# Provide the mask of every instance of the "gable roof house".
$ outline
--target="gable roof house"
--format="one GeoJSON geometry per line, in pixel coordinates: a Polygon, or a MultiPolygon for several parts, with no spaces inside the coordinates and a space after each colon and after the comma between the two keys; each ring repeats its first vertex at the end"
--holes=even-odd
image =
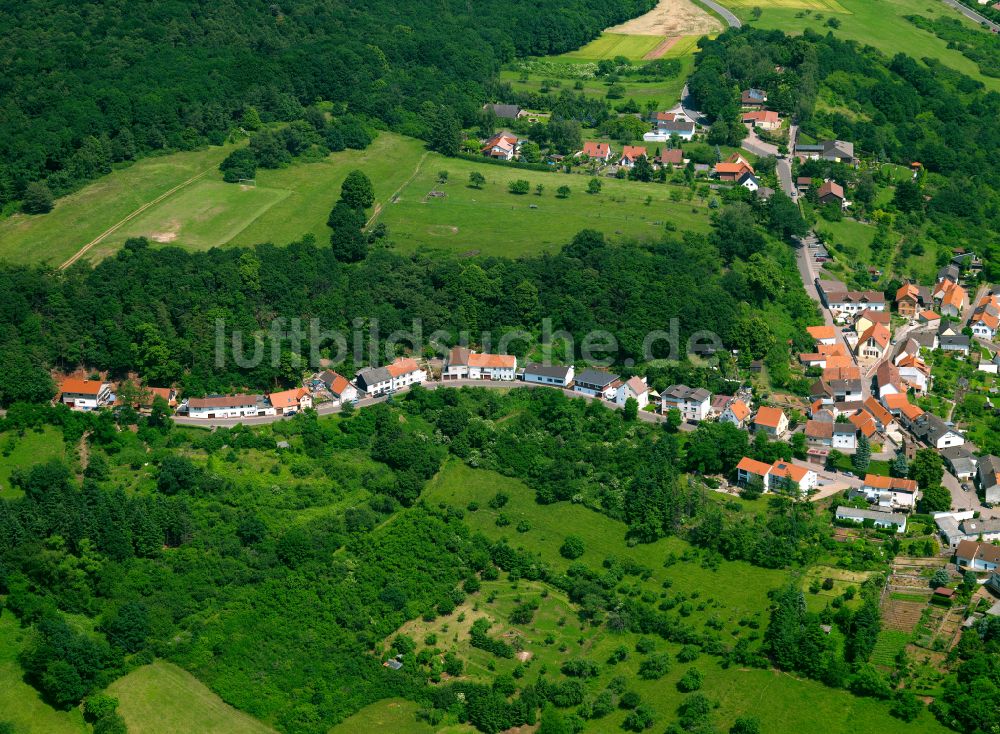
{"type": "Polygon", "coordinates": [[[759,408],[754,419],[754,427],[755,431],[764,431],[767,435],[779,438],[787,432],[788,426],[788,420],[782,410],[778,408],[764,406],[759,408]]]}
{"type": "Polygon", "coordinates": [[[710,408],[711,393],[703,388],[694,388],[681,384],[676,384],[670,386],[661,392],[660,398],[661,402],[661,413],[665,414],[675,407],[680,411],[683,420],[693,422],[704,421],[708,416],[710,408]]]}
{"type": "Polygon", "coordinates": [[[334,371],[327,370],[320,375],[320,379],[325,385],[335,400],[341,403],[355,401],[358,396],[358,391],[356,387],[349,382],[346,378],[334,371]]]}
{"type": "Polygon", "coordinates": [[[1000,326],[1000,296],[992,292],[983,297],[977,305],[969,324],[975,336],[984,339],[993,340],[1000,326]]]}
{"type": "Polygon", "coordinates": [[[968,295],[964,288],[960,285],[949,280],[940,281],[933,294],[934,299],[939,301],[940,305],[939,311],[942,315],[957,318],[961,316],[963,311],[968,305],[968,295]]]}
{"type": "Polygon", "coordinates": [[[920,305],[919,290],[916,285],[910,283],[906,283],[899,288],[895,295],[895,304],[899,315],[908,318],[912,318],[917,312],[918,306],[920,305]]]}
{"type": "Polygon", "coordinates": [[[823,325],[818,326],[811,326],[806,328],[807,333],[815,340],[817,344],[832,345],[836,343],[836,330],[833,326],[823,325]]]}
{"type": "Polygon", "coordinates": [[[906,391],[902,383],[898,368],[889,361],[882,361],[876,369],[873,381],[874,391],[881,400],[884,400],[888,395],[900,393],[904,395],[906,391]]]}
{"type": "Polygon", "coordinates": [[[516,376],[517,362],[516,356],[484,353],[480,353],[461,347],[454,347],[447,356],[442,372],[442,380],[471,379],[510,381],[514,380],[516,376]]]}
{"type": "Polygon", "coordinates": [[[741,106],[745,108],[751,108],[758,109],[762,108],[768,99],[766,92],[763,90],[755,88],[749,88],[741,92],[741,106]]]}
{"type": "Polygon", "coordinates": [[[979,460],[977,471],[977,483],[984,496],[984,501],[990,505],[1000,504],[1000,457],[993,455],[988,455],[979,460]]]}
{"type": "Polygon", "coordinates": [[[623,145],[621,157],[618,164],[627,168],[632,168],[640,157],[647,157],[647,149],[643,146],[623,145]]]}
{"type": "Polygon", "coordinates": [[[1000,567],[1000,546],[995,546],[988,543],[969,540],[962,540],[958,545],[955,552],[956,564],[959,568],[969,569],[975,571],[992,571],[1000,567]]]}
{"type": "Polygon", "coordinates": [[[714,176],[719,180],[725,182],[736,182],[746,173],[754,174],[754,170],[748,163],[741,161],[736,162],[722,161],[715,164],[713,171],[714,176]]]}
{"type": "Polygon", "coordinates": [[[941,456],[950,468],[952,474],[960,480],[970,479],[976,476],[977,471],[978,459],[965,445],[961,446],[954,446],[946,448],[940,451],[941,456]]]}
{"type": "Polygon", "coordinates": [[[955,335],[940,335],[938,339],[939,348],[944,351],[953,352],[958,352],[968,357],[971,347],[971,339],[967,335],[961,334],[955,335]]]}
{"type": "Polygon", "coordinates": [[[600,397],[606,400],[614,400],[617,389],[621,382],[620,376],[605,371],[588,368],[575,377],[572,391],[591,396],[600,397]]]}
{"type": "Polygon", "coordinates": [[[904,385],[912,388],[919,393],[926,393],[931,375],[931,369],[919,355],[906,355],[897,362],[897,367],[899,371],[900,377],[904,385]]]}
{"type": "Polygon", "coordinates": [[[870,396],[863,402],[864,410],[870,414],[874,419],[880,431],[884,432],[894,424],[894,418],[892,413],[885,408],[874,396],[870,396]]]}
{"type": "Polygon", "coordinates": [[[884,294],[878,291],[845,291],[837,293],[830,293],[826,294],[828,308],[839,315],[849,315],[858,314],[865,310],[880,311],[885,311],[885,299],[884,294]]]}
{"type": "Polygon", "coordinates": [[[771,465],[744,456],[737,466],[737,482],[744,486],[755,478],[760,480],[765,492],[784,491],[795,489],[799,494],[804,495],[817,486],[818,476],[814,470],[781,460],[776,461],[771,465]]]}
{"type": "Polygon", "coordinates": [[[737,180],[737,184],[752,192],[757,192],[760,188],[760,183],[754,173],[747,171],[737,180]]]}
{"type": "Polygon", "coordinates": [[[813,444],[825,446],[832,446],[832,442],[834,423],[812,419],[806,422],[804,431],[807,441],[813,444]]]}
{"type": "Polygon", "coordinates": [[[866,497],[869,502],[894,509],[911,510],[915,507],[919,494],[916,481],[911,479],[889,477],[873,474],[867,474],[862,485],[857,493],[866,497]]]}
{"type": "Polygon", "coordinates": [[[684,164],[683,151],[679,148],[667,148],[661,150],[660,154],[654,157],[653,161],[654,165],[665,166],[671,165],[676,167],[684,164]]]}
{"type": "Polygon", "coordinates": [[[95,409],[110,404],[113,400],[111,384],[96,380],[73,378],[64,378],[60,384],[59,401],[73,409],[85,411],[95,409]]]}
{"type": "Polygon", "coordinates": [[[202,419],[223,419],[266,416],[275,414],[275,410],[265,399],[263,395],[253,394],[237,394],[233,395],[201,398],[190,398],[185,405],[188,417],[202,419]]]}
{"type": "Polygon", "coordinates": [[[751,414],[751,410],[743,400],[739,399],[735,399],[728,404],[721,414],[719,420],[725,422],[731,423],[739,428],[744,428],[747,420],[751,414]]]}
{"type": "Polygon", "coordinates": [[[936,280],[940,284],[942,281],[947,280],[953,283],[957,283],[960,277],[960,270],[957,264],[949,264],[939,269],[936,280]]]}
{"type": "Polygon", "coordinates": [[[818,189],[817,194],[819,202],[824,205],[831,204],[836,204],[845,209],[847,205],[843,187],[839,184],[833,181],[825,181],[818,189]]]}
{"type": "Polygon", "coordinates": [[[911,430],[915,436],[923,441],[929,446],[938,449],[942,449],[952,446],[960,446],[964,444],[965,440],[962,434],[939,417],[930,413],[924,413],[911,425],[911,430]]]}
{"type": "Polygon", "coordinates": [[[850,142],[837,140],[829,140],[814,144],[795,144],[795,154],[804,159],[835,161],[853,165],[856,161],[854,154],[854,144],[850,142]]]}
{"type": "Polygon", "coordinates": [[[878,431],[878,424],[872,414],[864,410],[860,410],[848,417],[849,422],[858,430],[856,431],[870,440],[878,431]]]}
{"type": "Polygon", "coordinates": [[[372,396],[376,396],[394,392],[413,385],[421,383],[427,379],[426,371],[420,368],[415,360],[407,357],[397,359],[385,367],[367,367],[357,373],[355,381],[358,389],[372,396]]]}
{"type": "Polygon", "coordinates": [[[592,159],[606,161],[610,160],[612,153],[610,145],[604,142],[600,142],[586,141],[581,152],[576,155],[585,155],[592,159]]]}
{"type": "Polygon", "coordinates": [[[527,383],[539,384],[567,388],[572,384],[574,376],[574,368],[571,364],[567,366],[557,365],[546,365],[531,363],[524,368],[521,378],[527,383]]]}
{"type": "Polygon", "coordinates": [[[907,520],[904,514],[893,513],[847,507],[843,506],[838,506],[835,512],[835,519],[842,521],[849,521],[859,524],[870,521],[875,528],[894,528],[897,533],[905,533],[907,520]]]}
{"type": "Polygon", "coordinates": [[[857,427],[850,421],[846,423],[834,423],[831,441],[832,448],[841,449],[857,449],[857,427]]]}
{"type": "Polygon", "coordinates": [[[615,397],[616,404],[623,407],[629,398],[633,398],[637,401],[639,410],[643,410],[649,403],[650,392],[649,388],[644,379],[638,376],[634,376],[618,386],[615,397]]]}
{"type": "Polygon", "coordinates": [[[890,334],[888,329],[881,324],[875,323],[864,332],[860,337],[856,347],[856,354],[859,359],[872,360],[876,360],[881,359],[884,355],[890,341],[890,334]]]}
{"type": "Polygon", "coordinates": [[[517,154],[520,143],[519,139],[511,133],[502,132],[495,135],[484,143],[481,151],[485,156],[501,160],[510,161],[514,159],[517,154]]]}
{"type": "Polygon", "coordinates": [[[312,396],[306,388],[302,387],[269,394],[268,398],[277,415],[282,415],[292,413],[309,408],[313,406],[312,396]]]}
{"type": "Polygon", "coordinates": [[[683,140],[689,140],[693,138],[695,130],[695,125],[692,121],[685,119],[675,119],[673,120],[657,120],[652,131],[646,132],[643,136],[644,141],[649,142],[668,142],[674,135],[683,140]]]}
{"type": "Polygon", "coordinates": [[[742,122],[756,128],[767,130],[774,130],[780,128],[782,124],[779,114],[775,111],[769,110],[758,110],[743,113],[742,118],[742,122]]]}
{"type": "Polygon", "coordinates": [[[527,115],[528,113],[517,105],[513,104],[499,104],[491,103],[483,106],[483,111],[492,111],[498,118],[512,120],[518,119],[527,115]]]}

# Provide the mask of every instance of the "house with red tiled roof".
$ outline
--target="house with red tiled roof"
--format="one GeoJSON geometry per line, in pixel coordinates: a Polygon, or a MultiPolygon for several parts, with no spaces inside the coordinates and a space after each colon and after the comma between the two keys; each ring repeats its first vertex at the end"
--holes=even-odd
{"type": "Polygon", "coordinates": [[[628,169],[633,167],[638,159],[647,157],[647,151],[646,147],[642,146],[624,145],[621,156],[618,164],[628,169]]]}
{"type": "Polygon", "coordinates": [[[781,460],[777,460],[772,464],[767,464],[744,456],[737,466],[737,483],[744,485],[759,479],[765,492],[796,490],[800,494],[804,494],[817,487],[818,475],[814,470],[781,460]]]}
{"type": "Polygon", "coordinates": [[[654,157],[653,164],[661,166],[679,166],[684,165],[686,161],[683,156],[683,152],[681,148],[667,148],[660,151],[660,154],[654,157]]]}
{"type": "Polygon", "coordinates": [[[891,315],[888,311],[871,309],[863,310],[855,316],[854,325],[856,333],[862,334],[875,324],[879,324],[889,329],[891,324],[891,315]]]}
{"type": "Polygon", "coordinates": [[[987,293],[977,305],[969,324],[974,336],[992,341],[1000,328],[1000,296],[995,293],[987,293]]]}
{"type": "Polygon", "coordinates": [[[917,319],[920,324],[932,325],[936,325],[940,323],[940,315],[929,309],[924,309],[917,314],[917,319]]]}
{"type": "Polygon", "coordinates": [[[335,400],[342,404],[355,401],[358,397],[358,391],[356,387],[349,382],[346,378],[334,371],[328,370],[320,374],[320,379],[325,385],[335,400]]]}
{"type": "Polygon", "coordinates": [[[517,362],[516,356],[484,353],[480,353],[461,347],[455,347],[449,353],[445,361],[442,372],[442,380],[471,379],[512,381],[516,378],[517,362]]]}
{"type": "Polygon", "coordinates": [[[959,568],[964,568],[976,571],[993,571],[1000,568],[1000,546],[996,546],[989,543],[970,540],[962,540],[958,545],[955,552],[956,564],[959,568]]]}
{"type": "Polygon", "coordinates": [[[906,283],[899,288],[895,295],[895,301],[898,314],[906,318],[912,318],[917,312],[918,307],[920,303],[919,290],[914,284],[906,283]]]}
{"type": "Polygon", "coordinates": [[[754,174],[754,170],[750,164],[740,157],[740,159],[734,162],[728,161],[716,162],[713,172],[716,178],[721,181],[728,182],[737,182],[744,174],[749,173],[754,174]]]}
{"type": "Polygon", "coordinates": [[[485,156],[497,159],[508,161],[513,160],[517,153],[520,143],[519,139],[511,133],[502,132],[495,135],[484,143],[481,151],[485,156]]]}
{"type": "Polygon", "coordinates": [[[933,296],[940,304],[940,314],[956,318],[961,317],[963,311],[968,305],[968,295],[965,289],[956,282],[946,279],[941,279],[935,288],[933,296]]]}
{"type": "Polygon", "coordinates": [[[870,439],[877,433],[878,427],[874,418],[868,411],[861,410],[847,418],[856,428],[861,434],[870,439]]]}
{"type": "Polygon", "coordinates": [[[807,333],[815,340],[817,344],[824,345],[832,345],[836,343],[837,336],[835,327],[826,325],[812,326],[806,328],[807,333]]]}
{"type": "Polygon", "coordinates": [[[65,378],[60,383],[60,393],[57,400],[73,409],[85,411],[94,410],[109,404],[113,401],[111,384],[98,380],[75,378],[65,378]]]}
{"type": "Polygon", "coordinates": [[[817,189],[817,196],[820,204],[835,204],[843,208],[847,206],[843,187],[834,181],[826,181],[817,189]]]}
{"type": "Polygon", "coordinates": [[[916,480],[883,476],[869,473],[865,477],[863,486],[858,490],[858,494],[864,495],[869,502],[894,509],[910,510],[914,508],[919,495],[916,480]]]}
{"type": "Polygon", "coordinates": [[[604,142],[600,142],[586,141],[582,151],[576,155],[585,155],[592,159],[598,160],[606,162],[612,157],[612,152],[610,145],[604,142]]]}
{"type": "Polygon", "coordinates": [[[768,110],[757,110],[743,113],[742,118],[742,122],[756,128],[767,130],[774,130],[780,128],[782,123],[779,115],[776,111],[768,110]]]}
{"type": "Polygon", "coordinates": [[[768,435],[777,438],[779,438],[787,432],[788,426],[788,419],[780,408],[763,406],[759,408],[754,419],[754,429],[758,431],[763,431],[768,435]]]}
{"type": "Polygon", "coordinates": [[[751,414],[751,409],[742,399],[735,399],[728,404],[721,414],[719,420],[724,422],[728,422],[735,425],[739,428],[743,428],[751,414]]]}
{"type": "Polygon", "coordinates": [[[894,421],[893,416],[875,397],[869,396],[863,403],[864,410],[868,412],[875,420],[880,431],[884,432],[891,426],[894,421]]]}
{"type": "Polygon", "coordinates": [[[307,389],[303,387],[272,393],[268,396],[269,400],[277,415],[285,415],[292,414],[300,410],[304,410],[313,406],[312,397],[307,389]]]}
{"type": "Polygon", "coordinates": [[[882,358],[889,344],[890,338],[889,330],[881,324],[876,323],[863,332],[859,338],[856,348],[856,353],[859,359],[872,360],[877,360],[882,358]]]}
{"type": "Polygon", "coordinates": [[[422,369],[414,359],[406,357],[397,359],[389,365],[382,367],[368,367],[359,371],[355,378],[355,384],[359,390],[371,396],[378,396],[394,392],[424,382],[427,378],[426,371],[422,369]]]}

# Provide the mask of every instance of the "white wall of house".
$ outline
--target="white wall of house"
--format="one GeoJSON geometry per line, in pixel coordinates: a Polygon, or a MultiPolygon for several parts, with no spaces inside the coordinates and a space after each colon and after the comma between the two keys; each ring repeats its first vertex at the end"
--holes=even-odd
{"type": "Polygon", "coordinates": [[[70,405],[75,409],[80,410],[93,410],[105,405],[109,401],[111,393],[110,386],[105,384],[101,386],[99,394],[66,393],[62,393],[61,398],[62,403],[70,405]]]}
{"type": "Polygon", "coordinates": [[[639,409],[642,410],[649,404],[649,394],[648,389],[636,396],[625,384],[619,386],[614,397],[616,404],[620,406],[624,406],[629,397],[634,397],[637,401],[639,409]]]}
{"type": "Polygon", "coordinates": [[[846,434],[838,434],[834,433],[831,444],[833,448],[840,449],[857,449],[857,441],[856,434],[852,433],[846,434]]]}
{"type": "Polygon", "coordinates": [[[276,410],[272,407],[255,405],[249,406],[200,407],[189,407],[188,414],[189,418],[204,419],[221,419],[265,416],[276,415],[276,410]]]}
{"type": "Polygon", "coordinates": [[[552,377],[545,375],[535,374],[526,370],[524,373],[524,382],[554,386],[565,387],[573,380],[574,370],[570,366],[565,378],[559,377],[552,377]]]}

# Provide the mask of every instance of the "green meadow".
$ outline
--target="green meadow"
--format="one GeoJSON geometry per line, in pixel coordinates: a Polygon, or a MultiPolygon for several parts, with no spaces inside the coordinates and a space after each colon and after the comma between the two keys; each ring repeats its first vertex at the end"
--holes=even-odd
{"type": "Polygon", "coordinates": [[[13,498],[21,495],[20,490],[13,489],[10,484],[10,478],[13,471],[19,468],[26,468],[53,459],[66,459],[65,445],[60,430],[46,425],[41,431],[28,430],[22,435],[12,431],[0,434],[0,498],[13,498]]]}
{"type": "Polygon", "coordinates": [[[710,209],[699,198],[678,202],[670,200],[671,191],[685,191],[676,186],[602,178],[602,192],[593,196],[586,191],[590,175],[523,170],[431,155],[415,178],[400,192],[398,199],[385,205],[378,220],[385,223],[397,248],[407,251],[423,247],[454,252],[514,256],[557,250],[583,228],[593,228],[613,236],[658,237],[668,222],[679,230],[708,231],[710,209]],[[528,180],[532,193],[521,195],[510,194],[508,184],[517,179],[528,180]],[[483,174],[487,181],[480,190],[469,186],[469,174],[475,170],[483,174]],[[566,185],[572,190],[566,199],[556,197],[557,188],[566,185]],[[438,170],[448,170],[448,183],[437,184],[438,170]],[[436,188],[445,194],[442,198],[426,196],[436,188]],[[534,192],[538,184],[544,186],[541,196],[534,192]]]}
{"type": "Polygon", "coordinates": [[[275,734],[273,730],[262,723],[230,706],[188,672],[166,661],[158,661],[136,669],[113,683],[106,692],[119,699],[119,712],[125,720],[130,734],[179,734],[183,732],[197,732],[201,734],[275,734]]]}
{"type": "Polygon", "coordinates": [[[633,60],[643,59],[647,54],[655,49],[664,41],[664,37],[655,35],[649,36],[613,33],[604,32],[593,41],[578,49],[561,55],[559,58],[587,61],[593,61],[621,56],[633,60]]]}
{"type": "Polygon", "coordinates": [[[731,9],[743,22],[760,28],[777,29],[789,33],[801,33],[806,27],[822,33],[831,32],[838,37],[855,40],[862,44],[874,46],[889,56],[902,52],[917,58],[932,57],[953,68],[983,82],[989,89],[1000,90],[1000,79],[983,76],[975,63],[929,32],[920,29],[905,19],[905,15],[922,15],[929,18],[943,16],[961,19],[965,17],[938,0],[720,0],[721,4],[731,9]],[[832,17],[841,24],[838,28],[832,29],[824,25],[832,17]],[[753,19],[752,12],[756,6],[763,11],[758,21],[753,19]]]}
{"type": "Polygon", "coordinates": [[[0,722],[12,723],[14,734],[84,734],[91,729],[85,722],[80,710],[58,711],[43,701],[36,690],[22,680],[22,671],[16,659],[24,645],[29,631],[21,628],[15,618],[9,613],[0,614],[0,722]]]}

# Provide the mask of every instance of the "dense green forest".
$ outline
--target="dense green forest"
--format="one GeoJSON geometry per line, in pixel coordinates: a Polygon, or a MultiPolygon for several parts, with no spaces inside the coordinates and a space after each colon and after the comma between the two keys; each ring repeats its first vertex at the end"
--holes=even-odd
{"type": "MultiPolygon", "coordinates": [[[[929,174],[918,182],[899,185],[893,202],[900,213],[897,229],[904,230],[931,222],[926,234],[947,248],[962,244],[973,248],[987,260],[988,276],[997,277],[1000,219],[1000,170],[990,162],[1000,143],[1000,93],[984,91],[983,84],[952,70],[931,58],[915,59],[901,52],[890,59],[875,49],[808,31],[796,38],[777,31],[742,29],[703,42],[689,86],[701,108],[715,120],[713,126],[732,127],[737,119],[739,91],[751,86],[767,90],[769,106],[798,118],[801,133],[816,139],[836,138],[853,142],[857,156],[876,162],[871,168],[890,161],[908,166],[918,160],[929,174]]],[[[843,176],[859,177],[855,171],[836,170],[824,172],[843,182],[843,176]]],[[[873,209],[869,198],[859,203],[873,209]]],[[[819,175],[818,169],[802,175],[819,175]]]]}
{"type": "Polygon", "coordinates": [[[221,143],[235,126],[260,120],[288,120],[302,117],[302,107],[321,99],[334,102],[340,110],[377,119],[399,131],[424,138],[441,105],[460,119],[471,122],[488,95],[489,84],[501,64],[519,55],[557,53],[579,47],[609,26],[647,11],[652,0],[567,0],[470,3],[448,0],[436,4],[326,0],[303,2],[148,2],[75,3],[34,0],[0,7],[0,68],[0,205],[22,198],[30,181],[43,181],[58,196],[110,170],[112,164],[159,151],[189,149],[207,142],[221,143]]]}

